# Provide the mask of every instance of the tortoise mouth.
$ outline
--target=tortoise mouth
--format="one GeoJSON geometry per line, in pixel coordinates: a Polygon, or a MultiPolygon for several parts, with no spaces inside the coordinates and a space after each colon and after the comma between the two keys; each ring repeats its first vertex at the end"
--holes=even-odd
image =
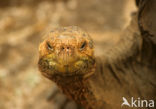
{"type": "Polygon", "coordinates": [[[82,58],[78,60],[73,61],[75,62],[63,64],[59,63],[54,59],[50,59],[42,58],[41,60],[40,58],[38,65],[39,65],[39,69],[42,73],[44,76],[49,77],[62,76],[66,77],[65,76],[71,77],[69,76],[83,76],[90,73],[95,63],[94,59],[90,58],[82,58]]]}
{"type": "Polygon", "coordinates": [[[71,73],[67,72],[63,73],[59,72],[59,74],[57,70],[56,72],[58,73],[54,73],[53,76],[57,76],[66,77],[70,77],[77,76],[81,77],[85,74],[80,74],[76,72],[79,72],[79,70],[78,70],[74,72],[69,72],[71,73]]]}

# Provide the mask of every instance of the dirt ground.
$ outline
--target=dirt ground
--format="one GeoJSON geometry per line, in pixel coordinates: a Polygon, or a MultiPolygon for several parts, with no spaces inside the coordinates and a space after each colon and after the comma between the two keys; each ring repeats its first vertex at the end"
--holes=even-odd
{"type": "MultiPolygon", "coordinates": [[[[38,45],[42,40],[42,36],[54,28],[60,26],[67,26],[74,25],[79,26],[89,32],[93,38],[96,44],[102,43],[102,45],[112,43],[117,40],[120,33],[129,23],[131,14],[136,10],[135,4],[133,0],[0,0],[0,109],[59,109],[62,102],[63,96],[61,96],[59,100],[48,100],[48,99],[51,94],[56,88],[55,84],[43,77],[38,70],[37,66],[38,56],[38,45]],[[60,104],[57,105],[55,104],[59,101],[60,104]]],[[[101,49],[97,49],[96,52],[97,54],[103,51],[101,49]]]]}

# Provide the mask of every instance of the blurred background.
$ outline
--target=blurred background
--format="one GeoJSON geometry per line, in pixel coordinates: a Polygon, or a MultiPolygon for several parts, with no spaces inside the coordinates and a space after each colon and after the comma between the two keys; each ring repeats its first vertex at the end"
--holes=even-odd
{"type": "MultiPolygon", "coordinates": [[[[129,24],[131,17],[132,12],[136,11],[135,3],[134,0],[0,0],[0,109],[59,109],[62,102],[63,102],[64,96],[60,95],[59,99],[55,99],[49,100],[49,98],[56,89],[55,84],[43,77],[38,70],[37,66],[38,56],[38,49],[39,43],[43,40],[42,37],[46,33],[56,27],[63,26],[69,26],[73,25],[78,26],[84,29],[89,32],[93,39],[97,44],[101,42],[104,44],[108,44],[116,41],[121,31],[129,24]]],[[[95,52],[102,52],[100,49],[95,52]]]]}

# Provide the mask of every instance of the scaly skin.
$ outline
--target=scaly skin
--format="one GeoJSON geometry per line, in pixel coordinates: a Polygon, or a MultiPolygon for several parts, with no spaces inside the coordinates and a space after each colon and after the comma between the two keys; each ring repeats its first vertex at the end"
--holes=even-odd
{"type": "MultiPolygon", "coordinates": [[[[156,81],[156,69],[155,67],[156,63],[155,52],[156,54],[156,49],[155,45],[148,40],[143,38],[140,34],[137,25],[135,18],[132,21],[130,26],[124,31],[118,43],[112,47],[106,46],[102,49],[108,49],[101,57],[94,56],[94,48],[93,43],[91,39],[87,33],[76,27],[71,27],[59,28],[49,33],[46,38],[41,44],[39,48],[39,68],[43,75],[56,83],[67,96],[74,100],[79,104],[83,105],[87,109],[121,109],[122,97],[128,98],[130,99],[131,97],[145,99],[150,99],[154,100],[156,95],[156,89],[155,85],[156,81]]],[[[128,109],[135,109],[130,107],[125,108],[128,109]]],[[[148,108],[143,109],[149,109],[148,108]]]]}
{"type": "Polygon", "coordinates": [[[66,95],[73,99],[78,103],[82,105],[86,106],[86,108],[91,109],[91,107],[88,103],[94,103],[95,98],[91,91],[89,89],[90,85],[86,86],[86,85],[88,81],[88,77],[92,76],[94,74],[95,66],[94,49],[93,42],[88,34],[77,27],[66,27],[64,28],[58,28],[48,34],[45,40],[40,44],[39,51],[40,56],[39,57],[39,68],[43,75],[48,78],[56,82],[66,95]]]}
{"type": "MultiPolygon", "coordinates": [[[[138,0],[139,8],[138,13],[134,15],[130,24],[122,33],[118,42],[113,45],[108,45],[103,46],[104,51],[103,55],[98,58],[96,55],[94,58],[94,48],[91,40],[88,34],[80,29],[76,27],[70,27],[57,29],[47,35],[47,37],[44,41],[40,46],[39,68],[43,75],[52,80],[56,82],[66,95],[85,107],[85,109],[121,109],[122,102],[123,97],[127,98],[129,102],[132,97],[136,99],[147,100],[155,100],[156,92],[156,56],[155,58],[156,51],[155,36],[156,38],[155,29],[155,18],[154,14],[156,10],[156,4],[155,0],[138,0]]],[[[122,108],[131,109],[138,109],[141,107],[131,106],[124,106],[122,108]]],[[[145,106],[141,108],[148,109],[152,106],[145,106]]]]}

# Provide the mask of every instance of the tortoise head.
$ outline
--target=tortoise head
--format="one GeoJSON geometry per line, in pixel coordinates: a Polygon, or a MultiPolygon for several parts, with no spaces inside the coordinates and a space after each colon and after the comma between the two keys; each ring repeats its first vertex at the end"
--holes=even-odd
{"type": "Polygon", "coordinates": [[[80,29],[81,28],[75,27],[65,27],[63,28],[58,28],[53,31],[52,31],[47,35],[46,36],[45,40],[40,44],[39,49],[39,60],[38,65],[39,69],[42,73],[42,74],[48,78],[52,78],[56,76],[65,76],[63,77],[70,76],[82,76],[89,75],[92,71],[93,68],[95,64],[94,54],[94,50],[93,43],[89,35],[85,32],[80,29]]]}

